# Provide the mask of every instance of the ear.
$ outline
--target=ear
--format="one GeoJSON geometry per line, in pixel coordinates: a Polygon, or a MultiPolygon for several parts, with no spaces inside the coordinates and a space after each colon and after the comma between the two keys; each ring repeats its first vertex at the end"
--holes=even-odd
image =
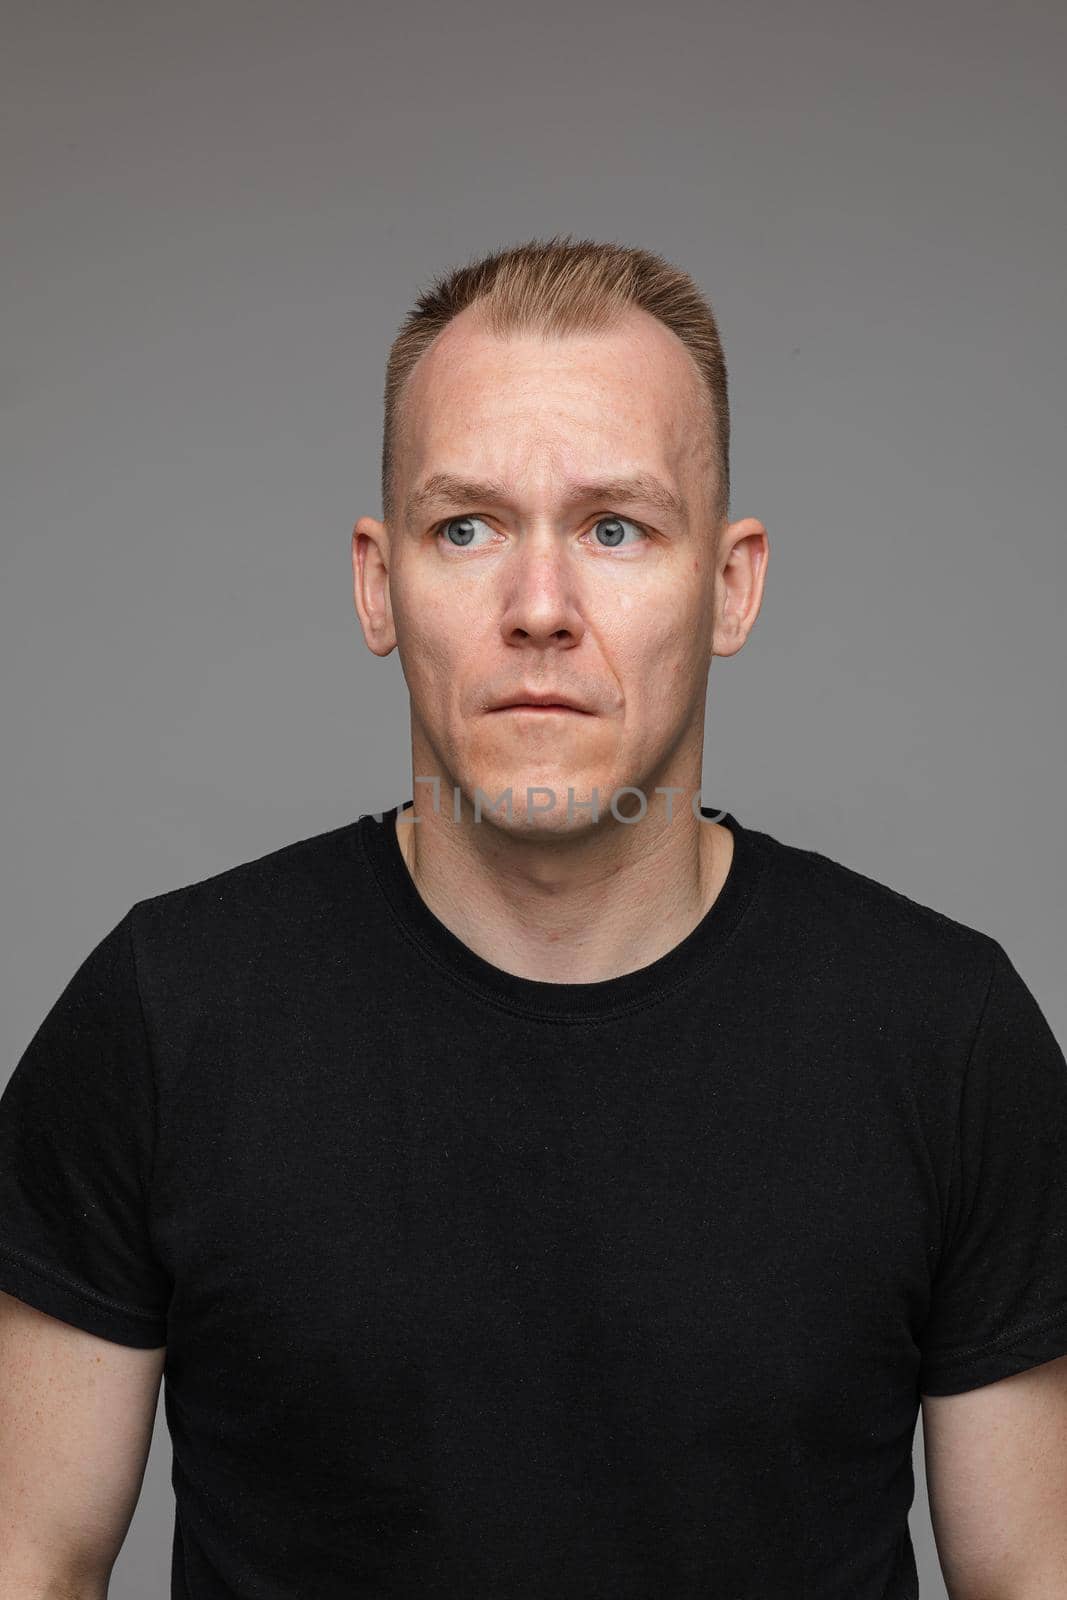
{"type": "Polygon", "coordinates": [[[712,655],[729,656],[736,654],[744,644],[760,610],[769,556],[769,546],[765,526],[755,518],[745,518],[725,526],[720,533],[716,554],[715,613],[712,655]]]}
{"type": "Polygon", "coordinates": [[[367,646],[374,654],[385,657],[397,644],[390,597],[388,575],[389,547],[385,524],[366,515],[355,523],[352,538],[353,591],[355,607],[367,646]]]}

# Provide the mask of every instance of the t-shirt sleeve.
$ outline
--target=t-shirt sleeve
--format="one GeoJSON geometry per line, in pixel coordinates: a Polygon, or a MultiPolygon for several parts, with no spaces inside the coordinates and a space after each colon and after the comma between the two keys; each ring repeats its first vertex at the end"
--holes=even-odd
{"type": "Polygon", "coordinates": [[[169,1280],[152,1247],[148,1198],[155,1136],[155,1084],[135,965],[131,909],[84,960],[34,1034],[0,1096],[0,1289],[55,1317],[122,1344],[149,1349],[165,1345],[169,1280]]]}
{"type": "Polygon", "coordinates": [[[919,1392],[932,1395],[955,1394],[1009,1376],[1067,1353],[1067,1061],[1039,1005],[1000,945],[996,945],[991,976],[962,1084],[943,1242],[933,1284],[932,1301],[921,1341],[919,1392]]]}

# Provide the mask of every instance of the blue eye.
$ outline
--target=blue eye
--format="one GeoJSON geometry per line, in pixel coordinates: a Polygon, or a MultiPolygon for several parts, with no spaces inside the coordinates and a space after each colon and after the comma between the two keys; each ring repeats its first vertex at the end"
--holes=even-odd
{"type": "MultiPolygon", "coordinates": [[[[477,546],[476,531],[479,526],[492,538],[493,530],[479,517],[472,515],[460,515],[448,519],[439,525],[436,535],[452,548],[459,549],[477,546]]],[[[636,536],[629,541],[631,545],[646,538],[640,526],[627,519],[614,516],[606,516],[597,520],[593,528],[598,546],[605,549],[618,548],[625,543],[625,528],[630,528],[636,536]]]]}
{"type": "Polygon", "coordinates": [[[623,531],[625,526],[635,528],[640,538],[644,537],[642,531],[632,522],[627,519],[611,516],[607,516],[599,519],[594,525],[594,532],[598,534],[601,529],[608,529],[607,536],[602,539],[598,538],[596,542],[606,548],[612,548],[620,546],[623,541],[623,531]]]}
{"type": "Polygon", "coordinates": [[[452,517],[442,524],[438,531],[453,548],[468,548],[474,540],[475,528],[479,523],[484,529],[487,525],[478,518],[471,516],[452,517]]]}

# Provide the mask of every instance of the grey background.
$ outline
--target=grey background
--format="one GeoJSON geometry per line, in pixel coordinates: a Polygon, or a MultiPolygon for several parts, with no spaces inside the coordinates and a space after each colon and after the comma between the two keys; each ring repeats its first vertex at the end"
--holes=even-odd
{"type": "MultiPolygon", "coordinates": [[[[712,664],[704,798],[793,843],[819,850],[999,938],[1064,1040],[1064,612],[1065,603],[1063,82],[1067,16],[1058,5],[713,3],[378,6],[233,0],[180,5],[5,4],[1,646],[4,1077],[80,959],[132,903],[410,796],[407,699],[398,660],[368,653],[352,610],[348,540],[357,515],[379,511],[380,396],[388,345],[413,296],[434,273],[492,247],[558,231],[651,246],[694,273],[719,317],[732,381],[734,514],[763,518],[772,547],[765,609],[740,656],[712,664]]],[[[161,1405],[143,1493],[111,1584],[114,1600],[167,1594],[173,1501],[161,1405]]],[[[912,1526],[925,1596],[943,1596],[924,1492],[919,1422],[912,1526]]]]}

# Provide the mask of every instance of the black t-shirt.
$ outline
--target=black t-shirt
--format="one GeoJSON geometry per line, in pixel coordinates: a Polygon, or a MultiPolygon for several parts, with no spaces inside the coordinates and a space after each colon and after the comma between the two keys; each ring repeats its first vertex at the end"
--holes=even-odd
{"type": "Polygon", "coordinates": [[[608,981],[557,985],[511,975],[468,949],[420,899],[396,842],[394,807],[133,905],[87,958],[35,1034],[0,1099],[0,1287],[66,1321],[128,1346],[167,1346],[164,1405],[173,1447],[175,1600],[446,1600],[904,1600],[918,1592],[907,1522],[919,1395],[965,1391],[1067,1353],[1067,1064],[1040,1009],[999,942],[836,862],[724,817],[736,843],[727,883],[695,931],[651,965],[608,981]]]}

